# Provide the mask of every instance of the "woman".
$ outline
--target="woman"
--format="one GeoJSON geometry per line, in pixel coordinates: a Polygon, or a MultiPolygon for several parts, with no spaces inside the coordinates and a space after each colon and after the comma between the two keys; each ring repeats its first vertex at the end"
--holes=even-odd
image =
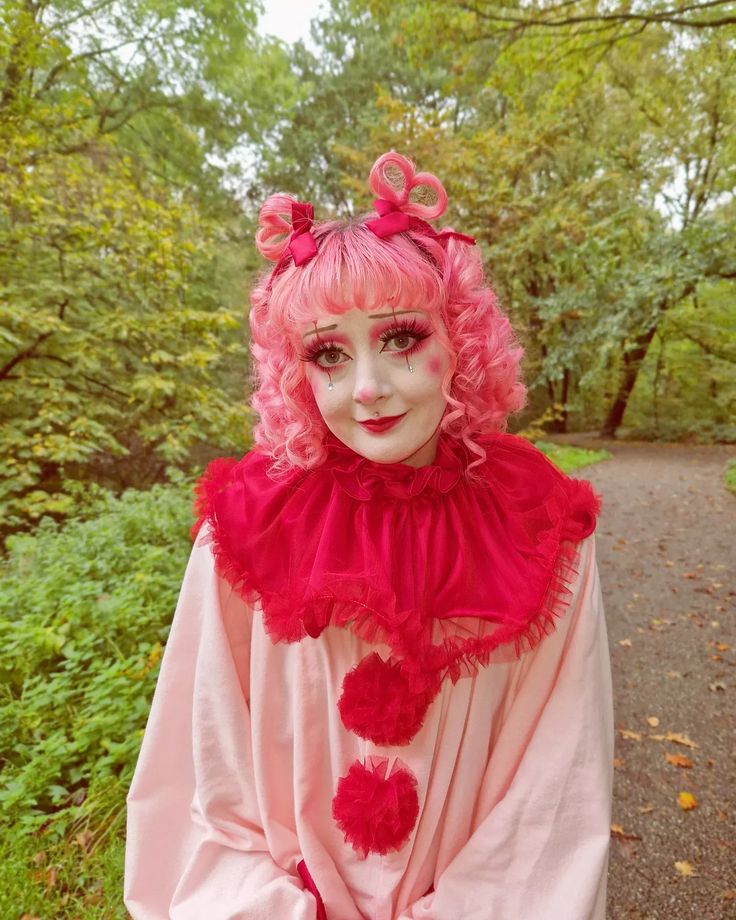
{"type": "Polygon", "coordinates": [[[447,208],[442,184],[394,152],[379,158],[369,176],[377,213],[354,221],[314,223],[312,207],[280,194],[265,202],[256,243],[276,267],[254,289],[250,319],[257,381],[255,449],[240,459],[215,459],[198,484],[196,539],[177,607],[128,804],[125,902],[134,920],[363,920],[603,920],[610,820],[612,733],[610,671],[593,539],[598,500],[587,483],[566,478],[526,441],[503,433],[508,415],[524,404],[518,368],[521,351],[483,276],[480,257],[470,237],[429,225],[447,208]]]}

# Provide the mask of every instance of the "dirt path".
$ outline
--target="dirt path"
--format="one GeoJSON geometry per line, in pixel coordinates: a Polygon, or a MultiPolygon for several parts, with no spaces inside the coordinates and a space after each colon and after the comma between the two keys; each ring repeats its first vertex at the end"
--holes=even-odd
{"type": "Polygon", "coordinates": [[[604,496],[604,510],[598,531],[599,564],[605,599],[614,676],[616,743],[614,807],[608,913],[610,920],[719,920],[736,917],[736,583],[736,499],[722,487],[722,474],[728,458],[736,454],[733,448],[608,442],[571,436],[571,443],[610,449],[613,459],[581,471],[604,496]],[[677,803],[679,792],[692,792],[698,806],[686,811],[677,803]],[[668,761],[665,755],[685,755],[682,767],[668,761]]]}

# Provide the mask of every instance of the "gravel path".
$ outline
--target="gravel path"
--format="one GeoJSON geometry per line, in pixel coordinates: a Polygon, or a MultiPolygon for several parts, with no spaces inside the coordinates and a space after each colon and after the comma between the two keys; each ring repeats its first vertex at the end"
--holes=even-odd
{"type": "Polygon", "coordinates": [[[736,917],[736,638],[736,499],[722,485],[722,473],[734,448],[609,442],[577,436],[563,439],[581,446],[610,449],[614,458],[581,471],[604,497],[604,509],[597,533],[600,570],[606,606],[614,679],[616,739],[615,779],[608,915],[611,920],[719,920],[736,917]],[[677,801],[682,792],[693,794],[696,805],[685,811],[677,801]]]}

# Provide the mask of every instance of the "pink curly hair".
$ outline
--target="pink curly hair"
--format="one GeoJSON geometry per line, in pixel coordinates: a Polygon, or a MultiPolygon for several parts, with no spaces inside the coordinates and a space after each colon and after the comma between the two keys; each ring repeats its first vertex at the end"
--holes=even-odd
{"type": "MultiPolygon", "coordinates": [[[[425,311],[452,361],[441,387],[448,404],[440,430],[463,441],[477,457],[468,470],[482,462],[486,453],[474,438],[506,429],[508,415],[524,406],[526,390],[519,378],[521,349],[491,287],[485,281],[479,249],[455,238],[438,238],[417,227],[380,239],[366,224],[377,217],[372,213],[353,220],[320,222],[311,228],[318,255],[297,267],[288,253],[293,198],[282,193],[268,198],[261,209],[256,243],[263,256],[278,263],[276,271],[262,275],[252,291],[250,321],[255,386],[251,404],[261,417],[254,429],[255,444],[274,458],[273,470],[278,473],[296,466],[307,469],[321,465],[326,456],[325,439],[328,432],[314,399],[299,353],[298,329],[323,311],[340,314],[354,308],[371,311],[389,306],[425,311]]],[[[377,159],[370,174],[369,185],[376,196],[392,203],[403,213],[425,221],[439,217],[446,210],[447,196],[438,179],[429,173],[416,173],[412,162],[392,151],[377,159]],[[417,189],[420,197],[435,199],[429,205],[416,198],[417,189]]]]}

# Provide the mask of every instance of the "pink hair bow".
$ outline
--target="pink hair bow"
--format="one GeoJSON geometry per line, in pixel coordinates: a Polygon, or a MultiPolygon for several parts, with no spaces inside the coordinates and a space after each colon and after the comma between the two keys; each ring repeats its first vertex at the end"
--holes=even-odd
{"type": "Polygon", "coordinates": [[[300,266],[314,257],[317,253],[317,246],[311,231],[314,221],[314,209],[312,204],[308,202],[293,202],[291,208],[292,230],[287,248],[291,254],[295,265],[300,266]]]}
{"type": "Polygon", "coordinates": [[[474,237],[449,230],[445,230],[438,232],[426,221],[403,212],[397,203],[384,199],[375,199],[374,204],[375,209],[380,216],[376,219],[366,222],[366,226],[379,238],[384,238],[410,229],[427,235],[437,240],[444,240],[450,238],[455,238],[474,246],[476,242],[474,237]]]}

